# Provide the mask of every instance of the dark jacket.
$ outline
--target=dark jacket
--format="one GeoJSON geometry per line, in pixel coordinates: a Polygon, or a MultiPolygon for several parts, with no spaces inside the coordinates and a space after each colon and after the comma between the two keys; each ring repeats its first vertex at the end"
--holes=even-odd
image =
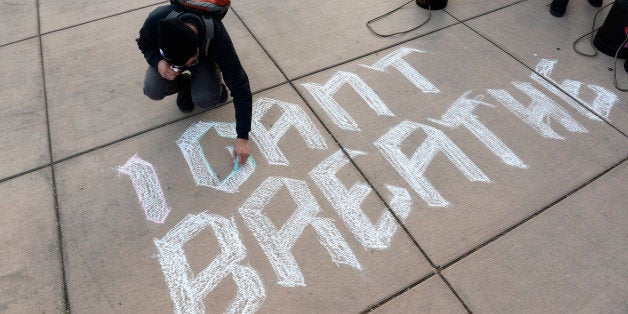
{"type": "MultiPolygon", "coordinates": [[[[201,60],[205,58],[211,60],[215,61],[222,73],[224,81],[231,92],[233,99],[235,109],[236,129],[238,138],[248,139],[248,133],[250,132],[252,111],[252,97],[248,77],[240,62],[232,42],[222,22],[217,19],[213,19],[214,27],[214,35],[209,47],[209,53],[205,54],[201,51],[201,60]]],[[[143,25],[139,33],[139,37],[136,41],[148,64],[156,69],[158,63],[162,58],[157,43],[157,29],[158,21],[165,18],[174,9],[169,5],[165,6],[160,6],[150,13],[143,25]]],[[[199,32],[199,38],[205,38],[205,27],[199,18],[195,23],[199,32]]]]}

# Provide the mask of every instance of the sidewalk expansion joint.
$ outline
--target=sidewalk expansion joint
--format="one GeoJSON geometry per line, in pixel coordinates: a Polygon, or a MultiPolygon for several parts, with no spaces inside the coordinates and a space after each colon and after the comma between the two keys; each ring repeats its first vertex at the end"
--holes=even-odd
{"type": "MultiPolygon", "coordinates": [[[[53,202],[57,226],[57,238],[59,249],[59,256],[62,285],[63,287],[63,304],[65,312],[69,313],[71,308],[69,300],[69,295],[67,283],[67,278],[65,262],[65,254],[61,218],[56,180],[54,167],[50,167],[51,175],[51,181],[53,196],[53,202]]],[[[48,105],[48,100],[44,62],[42,37],[41,32],[40,0],[36,1],[37,22],[37,26],[39,49],[40,64],[42,76],[41,75],[43,93],[44,107],[46,122],[48,145],[49,157],[52,164],[52,140],[50,124],[50,117],[48,105]]]]}
{"type": "Polygon", "coordinates": [[[7,177],[0,179],[0,183],[2,183],[22,176],[25,175],[41,170],[51,166],[52,164],[53,163],[48,163],[43,165],[15,174],[11,175],[7,177]]]}
{"type": "Polygon", "coordinates": [[[390,302],[396,298],[401,295],[429,279],[436,275],[436,272],[432,272],[417,281],[414,282],[402,289],[396,292],[375,304],[369,307],[365,310],[361,312],[362,314],[371,312],[375,310],[385,304],[390,302]]]}
{"type": "Polygon", "coordinates": [[[412,289],[435,276],[439,278],[448,288],[454,295],[463,308],[468,312],[466,313],[473,313],[470,309],[455,290],[445,277],[439,272],[432,272],[415,282],[398,291],[375,304],[371,306],[365,310],[361,312],[363,314],[372,312],[384,305],[391,302],[395,299],[412,289]]]}
{"type": "Polygon", "coordinates": [[[0,49],[4,47],[19,43],[27,41],[33,39],[38,39],[39,36],[35,35],[33,36],[32,36],[17,40],[3,44],[0,44],[0,49]]]}
{"type": "Polygon", "coordinates": [[[438,274],[441,279],[447,286],[454,295],[456,298],[467,312],[468,313],[472,313],[472,311],[470,309],[454,288],[450,283],[444,276],[440,270],[439,269],[438,274]]]}
{"type": "MultiPolygon", "coordinates": [[[[41,36],[47,35],[58,32],[78,27],[95,22],[122,15],[154,6],[161,5],[169,2],[165,1],[163,2],[155,3],[131,9],[95,19],[64,27],[57,29],[52,30],[42,33],[41,32],[41,36]]],[[[39,12],[39,7],[37,11],[39,12]]],[[[39,13],[38,17],[39,19],[39,13]]]]}

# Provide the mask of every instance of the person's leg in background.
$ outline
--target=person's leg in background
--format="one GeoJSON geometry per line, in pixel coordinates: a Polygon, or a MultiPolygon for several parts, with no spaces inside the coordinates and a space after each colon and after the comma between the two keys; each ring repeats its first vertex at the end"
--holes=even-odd
{"type": "Polygon", "coordinates": [[[226,101],[228,96],[226,87],[222,81],[222,76],[217,66],[214,61],[204,58],[199,61],[199,63],[191,68],[190,67],[191,77],[191,95],[193,103],[201,109],[211,109],[217,107],[226,101]]]}
{"type": "MultiPolygon", "coordinates": [[[[562,17],[564,14],[569,0],[553,0],[551,4],[550,5],[550,12],[553,16],[558,17],[562,17]]],[[[588,0],[591,5],[595,7],[601,7],[603,3],[603,0],[588,0]]]]}

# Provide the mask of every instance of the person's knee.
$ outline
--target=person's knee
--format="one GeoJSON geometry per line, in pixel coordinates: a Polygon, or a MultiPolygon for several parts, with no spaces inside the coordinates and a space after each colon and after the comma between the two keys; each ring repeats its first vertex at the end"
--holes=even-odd
{"type": "Polygon", "coordinates": [[[157,101],[164,99],[166,95],[162,92],[157,91],[149,89],[148,90],[145,86],[143,89],[144,96],[145,94],[149,99],[157,101]]]}
{"type": "Polygon", "coordinates": [[[218,93],[207,94],[194,94],[193,92],[192,97],[193,103],[197,106],[203,109],[210,109],[215,107],[218,106],[220,97],[218,93]]]}
{"type": "Polygon", "coordinates": [[[173,83],[162,78],[159,74],[155,68],[148,66],[144,79],[143,86],[143,92],[149,99],[157,101],[163,99],[167,96],[170,95],[173,89],[173,83]]]}

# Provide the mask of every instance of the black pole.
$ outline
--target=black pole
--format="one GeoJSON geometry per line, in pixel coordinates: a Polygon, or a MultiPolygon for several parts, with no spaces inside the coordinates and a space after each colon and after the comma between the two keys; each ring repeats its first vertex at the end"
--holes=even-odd
{"type": "Polygon", "coordinates": [[[445,8],[447,5],[448,0],[416,0],[416,4],[420,7],[425,9],[438,10],[445,8]]]}
{"type": "Polygon", "coordinates": [[[624,60],[628,55],[628,49],[621,46],[627,37],[625,29],[628,25],[628,1],[617,0],[613,5],[605,21],[598,31],[595,37],[594,42],[595,47],[601,52],[607,55],[614,57],[620,47],[621,49],[617,57],[624,60]]]}

